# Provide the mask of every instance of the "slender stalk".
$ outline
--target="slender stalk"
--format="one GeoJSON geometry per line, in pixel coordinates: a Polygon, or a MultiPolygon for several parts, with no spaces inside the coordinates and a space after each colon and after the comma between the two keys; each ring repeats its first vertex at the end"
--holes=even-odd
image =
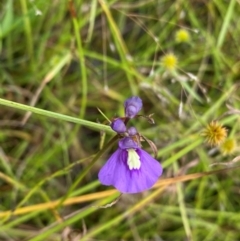
{"type": "MultiPolygon", "coordinates": [[[[179,206],[182,220],[184,228],[187,238],[187,240],[193,240],[192,237],[192,233],[189,222],[188,218],[185,204],[184,199],[183,188],[181,183],[176,183],[178,199],[179,206]]],[[[175,161],[173,164],[174,172],[177,173],[178,171],[178,165],[175,161]]]]}
{"type": "Polygon", "coordinates": [[[109,132],[113,133],[113,132],[109,126],[93,122],[77,118],[61,114],[45,110],[30,106],[7,100],[3,99],[0,98],[0,105],[2,105],[18,109],[22,110],[27,111],[49,117],[57,119],[71,122],[88,127],[96,130],[109,132]]]}
{"type": "Polygon", "coordinates": [[[81,38],[80,33],[80,27],[78,22],[76,12],[73,3],[73,1],[69,0],[69,7],[72,18],[74,29],[74,33],[76,38],[77,44],[78,53],[79,59],[79,64],[81,75],[81,83],[82,81],[81,88],[82,96],[81,101],[80,118],[82,118],[83,119],[85,114],[87,102],[87,73],[85,63],[84,49],[83,47],[81,38]]]}
{"type": "Polygon", "coordinates": [[[22,0],[20,1],[22,10],[24,17],[24,25],[26,37],[26,39],[27,45],[26,43],[28,56],[29,57],[31,61],[31,64],[33,67],[34,61],[32,61],[33,51],[33,46],[32,31],[30,21],[30,19],[28,15],[28,11],[27,4],[26,0],[22,0]]]}
{"type": "Polygon", "coordinates": [[[217,47],[220,48],[221,48],[222,45],[228,29],[228,27],[230,23],[231,18],[233,15],[235,3],[238,1],[235,0],[231,0],[226,14],[225,17],[221,30],[219,34],[219,36],[217,40],[217,47]]]}

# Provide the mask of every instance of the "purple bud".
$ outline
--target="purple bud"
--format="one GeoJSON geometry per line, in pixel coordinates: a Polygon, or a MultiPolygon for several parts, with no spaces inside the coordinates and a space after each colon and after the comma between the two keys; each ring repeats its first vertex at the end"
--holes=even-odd
{"type": "Polygon", "coordinates": [[[127,131],[129,135],[129,136],[133,136],[137,134],[138,133],[135,127],[131,127],[127,129],[129,130],[127,131]]]}
{"type": "Polygon", "coordinates": [[[125,124],[122,119],[118,118],[119,119],[115,119],[113,122],[112,120],[111,127],[114,131],[118,133],[122,133],[126,132],[126,128],[125,124]]]}
{"type": "Polygon", "coordinates": [[[124,105],[125,109],[125,116],[131,118],[135,117],[141,109],[142,107],[142,101],[139,97],[135,96],[129,98],[125,101],[124,105]]]}

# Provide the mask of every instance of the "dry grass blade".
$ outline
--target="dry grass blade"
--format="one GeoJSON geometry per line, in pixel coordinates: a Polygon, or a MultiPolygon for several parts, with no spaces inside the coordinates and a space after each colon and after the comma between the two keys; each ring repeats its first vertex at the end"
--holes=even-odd
{"type": "MultiPolygon", "coordinates": [[[[229,168],[216,170],[208,172],[197,173],[174,177],[161,180],[160,180],[155,184],[153,188],[158,188],[162,186],[166,186],[180,182],[184,182],[207,176],[216,174],[231,171],[240,168],[240,166],[236,166],[236,167],[229,168]]],[[[4,217],[12,215],[18,215],[35,211],[41,211],[49,209],[53,209],[57,207],[61,201],[62,200],[55,200],[57,201],[47,202],[25,207],[17,209],[13,211],[8,211],[2,212],[0,213],[0,217],[4,217]]],[[[63,206],[73,205],[74,204],[79,203],[83,203],[87,202],[104,198],[114,194],[118,192],[117,190],[108,190],[106,191],[98,192],[90,194],[82,195],[83,196],[73,197],[69,198],[63,202],[63,206]]]]}

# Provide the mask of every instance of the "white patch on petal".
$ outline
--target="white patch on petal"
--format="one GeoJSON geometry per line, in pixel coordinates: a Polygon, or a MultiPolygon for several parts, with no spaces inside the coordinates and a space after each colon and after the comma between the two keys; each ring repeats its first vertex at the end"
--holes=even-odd
{"type": "Polygon", "coordinates": [[[137,153],[134,149],[129,149],[127,150],[128,152],[128,156],[127,163],[130,170],[135,169],[140,169],[141,164],[139,155],[137,153]]]}

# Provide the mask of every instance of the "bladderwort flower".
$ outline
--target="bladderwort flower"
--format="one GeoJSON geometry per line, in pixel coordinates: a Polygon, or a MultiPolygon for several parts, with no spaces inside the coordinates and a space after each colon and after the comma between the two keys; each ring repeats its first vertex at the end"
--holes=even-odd
{"type": "MultiPolygon", "coordinates": [[[[129,135],[119,140],[118,144],[118,148],[112,155],[101,169],[98,175],[100,182],[104,185],[113,186],[122,193],[138,193],[150,189],[156,182],[162,173],[162,167],[159,162],[152,157],[152,156],[142,149],[138,140],[138,134],[136,128],[130,127],[125,134],[129,135]]],[[[115,126],[118,124],[122,127],[118,118],[117,124],[111,126],[115,126]]],[[[120,130],[120,134],[124,128],[123,128],[115,128],[120,130]]]]}
{"type": "Polygon", "coordinates": [[[139,97],[135,96],[131,97],[126,100],[124,104],[125,110],[125,116],[129,118],[134,118],[138,113],[141,110],[142,106],[142,101],[139,97]]]}

